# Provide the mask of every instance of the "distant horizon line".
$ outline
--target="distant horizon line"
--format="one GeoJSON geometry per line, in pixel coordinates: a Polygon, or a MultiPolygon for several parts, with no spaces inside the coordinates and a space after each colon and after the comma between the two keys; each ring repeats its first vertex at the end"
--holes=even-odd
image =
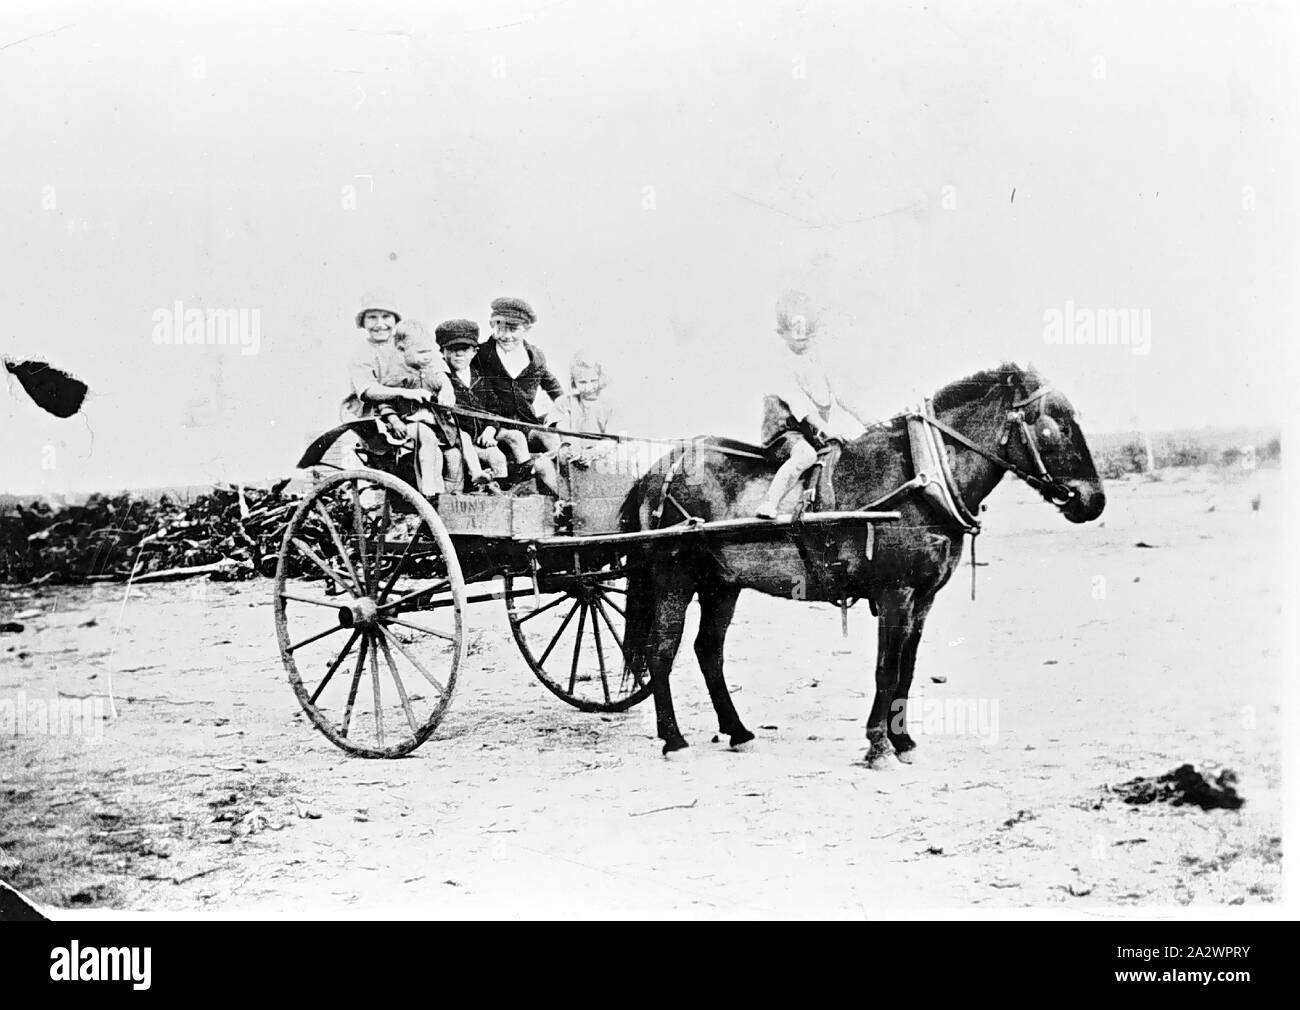
{"type": "MultiPolygon", "coordinates": [[[[139,485],[131,487],[117,486],[78,487],[61,490],[35,490],[13,491],[0,489],[0,505],[9,504],[8,500],[25,501],[62,497],[88,497],[94,495],[113,496],[127,494],[139,497],[159,497],[168,493],[208,493],[219,485],[259,488],[284,480],[294,481],[302,471],[295,467],[286,472],[244,480],[233,478],[222,478],[191,482],[139,485]]],[[[1262,432],[1280,440],[1284,426],[1278,422],[1224,425],[1184,426],[1146,431],[1153,439],[1192,432],[1225,434],[1242,431],[1262,432]]],[[[1134,427],[1090,433],[1089,439],[1105,439],[1142,434],[1145,429],[1134,427]]]]}

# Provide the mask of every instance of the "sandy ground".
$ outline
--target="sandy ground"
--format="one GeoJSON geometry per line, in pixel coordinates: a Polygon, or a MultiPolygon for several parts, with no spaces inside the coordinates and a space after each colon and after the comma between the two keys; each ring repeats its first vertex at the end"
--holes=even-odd
{"type": "Polygon", "coordinates": [[[1073,528],[1018,484],[1001,487],[990,502],[974,604],[966,565],[937,601],[918,660],[918,763],[876,773],[861,766],[874,651],[874,623],[864,607],[854,611],[846,642],[835,609],[743,595],[727,650],[740,715],[761,735],[757,749],[738,754],[710,741],[716,724],[688,647],[674,675],[679,717],[693,745],[686,761],[664,761],[654,738],[653,702],[619,716],[582,715],[545,692],[518,658],[499,601],[471,608],[472,654],[437,736],[403,761],[354,760],[334,748],[301,715],[277,657],[267,583],[137,586],[124,604],[122,585],[1,593],[0,620],[27,613],[24,632],[0,635],[0,702],[107,693],[110,669],[118,716],[69,737],[11,723],[0,737],[0,875],[49,906],[204,914],[400,916],[869,916],[907,908],[1034,907],[1098,912],[1117,907],[1260,903],[1281,898],[1280,473],[1168,471],[1160,483],[1138,478],[1109,484],[1110,506],[1100,523],[1073,528]],[[1246,805],[1237,811],[1126,805],[1107,788],[1138,775],[1158,775],[1184,762],[1236,770],[1246,805]]]}

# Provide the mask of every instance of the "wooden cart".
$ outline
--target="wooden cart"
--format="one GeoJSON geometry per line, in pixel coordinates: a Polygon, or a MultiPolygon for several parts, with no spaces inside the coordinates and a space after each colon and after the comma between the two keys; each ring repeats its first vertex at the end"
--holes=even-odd
{"type": "MultiPolygon", "coordinates": [[[[362,757],[399,757],[427,740],[447,713],[463,663],[478,649],[466,633],[465,610],[470,603],[502,601],[512,635],[525,662],[549,691],[583,712],[620,712],[640,703],[652,692],[647,676],[624,663],[623,644],[628,575],[640,544],[657,537],[762,535],[785,522],[741,519],[632,531],[621,528],[620,512],[637,476],[562,467],[562,498],[533,493],[440,495],[436,509],[407,480],[377,469],[328,470],[312,465],[312,485],[284,531],[275,578],[273,602],[278,643],[291,684],[307,717],[338,747],[362,757]]],[[[803,522],[873,522],[895,520],[898,513],[815,513],[803,522]]],[[[317,463],[323,453],[310,449],[300,465],[317,463]]]]}

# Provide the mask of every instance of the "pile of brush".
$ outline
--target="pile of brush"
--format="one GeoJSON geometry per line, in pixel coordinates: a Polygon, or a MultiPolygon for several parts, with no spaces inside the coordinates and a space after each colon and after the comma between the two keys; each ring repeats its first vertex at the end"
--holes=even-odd
{"type": "MultiPolygon", "coordinates": [[[[185,503],[165,496],[153,501],[128,495],[93,496],[83,504],[56,508],[42,502],[11,506],[0,514],[0,583],[29,584],[125,580],[152,581],[201,575],[225,581],[273,575],[283,530],[302,495],[287,490],[287,479],[265,489],[222,485],[185,503]]],[[[328,538],[322,527],[320,540],[328,538]]]]}

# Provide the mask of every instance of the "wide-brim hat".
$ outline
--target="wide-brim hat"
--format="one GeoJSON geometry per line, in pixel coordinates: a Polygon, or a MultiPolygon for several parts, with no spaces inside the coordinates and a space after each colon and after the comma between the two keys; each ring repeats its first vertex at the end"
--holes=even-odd
{"type": "Polygon", "coordinates": [[[442,322],[436,327],[435,334],[438,345],[444,350],[449,350],[461,347],[476,347],[479,342],[479,329],[478,324],[470,320],[462,319],[455,319],[442,322]]]}
{"type": "Polygon", "coordinates": [[[370,291],[362,297],[362,308],[356,313],[356,327],[362,328],[364,316],[368,311],[380,311],[392,314],[399,323],[402,317],[396,306],[395,300],[390,292],[384,290],[370,291]]]}
{"type": "Polygon", "coordinates": [[[503,297],[492,300],[491,307],[492,318],[499,318],[506,321],[530,325],[536,322],[536,314],[531,306],[521,298],[503,297]]]}

